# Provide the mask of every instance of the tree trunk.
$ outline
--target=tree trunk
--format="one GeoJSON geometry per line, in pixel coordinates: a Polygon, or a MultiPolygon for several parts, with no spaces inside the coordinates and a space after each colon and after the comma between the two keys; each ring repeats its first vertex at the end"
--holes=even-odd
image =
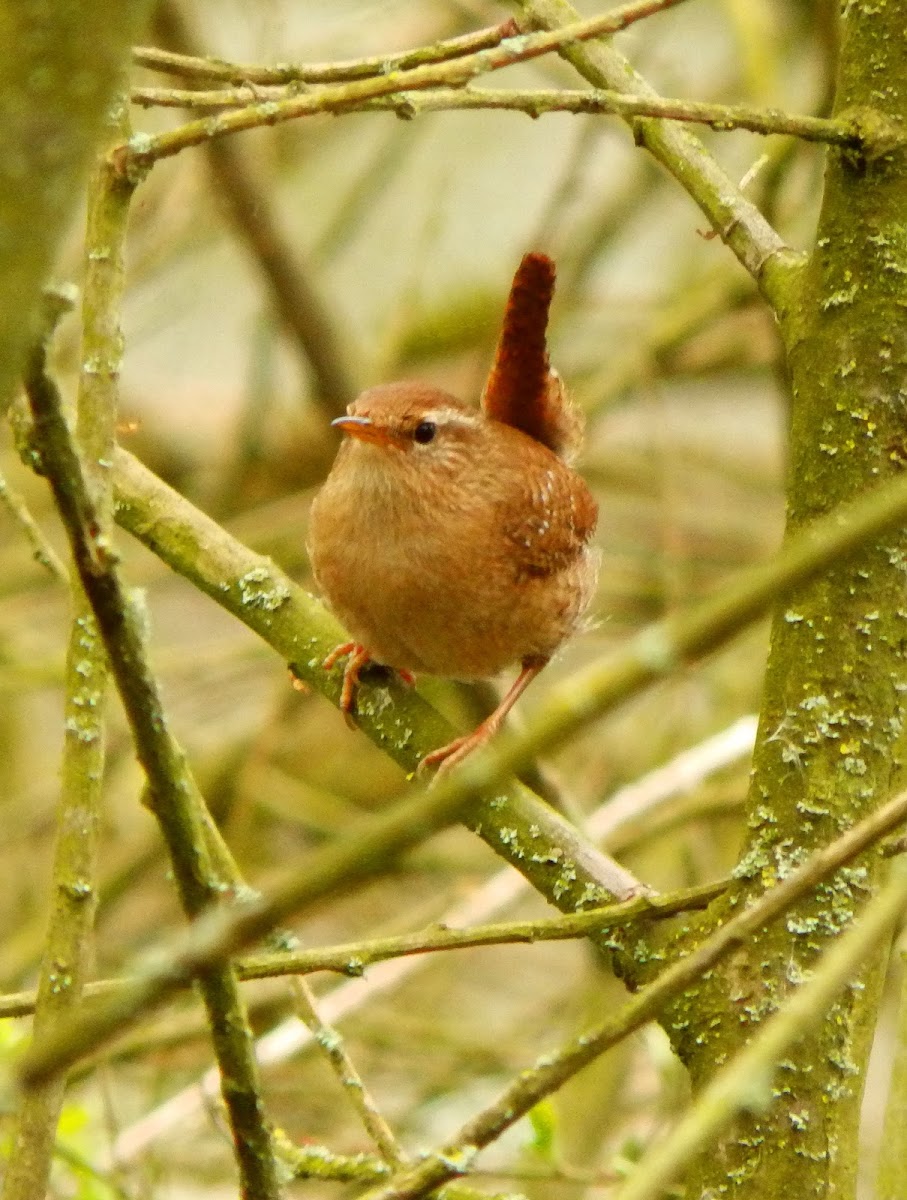
{"type": "MultiPolygon", "coordinates": [[[[907,691],[907,535],[897,531],[804,589],[775,615],[754,773],[748,800],[748,835],[736,873],[739,885],[698,925],[697,937],[886,798],[897,783],[903,751],[902,695],[907,691]]],[[[816,245],[783,328],[792,396],[788,525],[791,530],[902,469],[907,457],[907,157],[903,144],[869,162],[829,149],[824,198],[816,245]]],[[[742,1119],[691,1173],[687,1194],[698,1197],[852,1196],[855,1190],[859,1109],[881,978],[881,963],[868,963],[824,1022],[778,1067],[766,1112],[742,1119]]],[[[855,918],[878,878],[881,862],[877,853],[834,876],[804,903],[717,970],[675,1008],[666,1023],[698,1086],[703,1083],[810,972],[822,950],[855,918]]],[[[881,114],[899,125],[907,118],[907,2],[877,6],[844,4],[836,109],[866,109],[867,122],[881,114]]]]}

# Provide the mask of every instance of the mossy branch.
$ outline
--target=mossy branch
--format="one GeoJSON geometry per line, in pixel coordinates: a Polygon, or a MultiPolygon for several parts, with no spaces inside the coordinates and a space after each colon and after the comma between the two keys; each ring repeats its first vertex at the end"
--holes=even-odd
{"type": "MultiPolygon", "coordinates": [[[[219,898],[221,881],[212,867],[208,851],[209,831],[199,812],[205,808],[183,754],[168,728],[156,681],[148,666],[143,640],[141,615],[120,581],[113,552],[63,414],[60,395],[45,371],[40,353],[33,357],[26,385],[34,422],[34,446],[53,491],[70,543],[76,570],[102,639],[148,782],[148,799],[168,847],[183,907],[187,915],[194,918],[219,898]]],[[[251,1200],[277,1200],[279,1192],[276,1168],[261,1103],[251,1035],[233,968],[221,964],[200,974],[198,984],[206,1005],[239,1167],[243,1195],[251,1200]]]]}

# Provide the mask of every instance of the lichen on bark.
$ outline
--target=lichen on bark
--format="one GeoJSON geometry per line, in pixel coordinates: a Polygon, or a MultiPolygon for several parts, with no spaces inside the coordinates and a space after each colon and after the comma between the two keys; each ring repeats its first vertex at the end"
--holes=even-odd
{"type": "MultiPolygon", "coordinates": [[[[682,946],[696,941],[752,895],[770,887],[808,854],[882,802],[903,780],[904,739],[902,697],[907,688],[907,532],[897,530],[839,565],[781,606],[774,619],[758,741],[747,807],[747,834],[736,872],[737,885],[700,920],[690,921],[682,946]]],[[[870,161],[830,149],[817,240],[781,325],[791,392],[788,528],[792,531],[904,468],[907,406],[907,331],[903,322],[907,255],[907,152],[895,145],[870,161]]],[[[740,1119],[727,1137],[695,1166],[687,1182],[690,1195],[754,1197],[786,1194],[852,1196],[855,1190],[859,1107],[878,994],[881,963],[868,963],[825,1019],[776,1071],[770,1108],[740,1119]]],[[[706,978],[673,1009],[665,1022],[697,1085],[707,1079],[810,972],[823,950],[855,918],[880,877],[881,859],[872,855],[838,874],[706,978]]],[[[854,3],[844,7],[836,109],[874,109],[898,125],[907,119],[907,47],[903,35],[907,5],[897,2],[872,11],[854,3]]]]}

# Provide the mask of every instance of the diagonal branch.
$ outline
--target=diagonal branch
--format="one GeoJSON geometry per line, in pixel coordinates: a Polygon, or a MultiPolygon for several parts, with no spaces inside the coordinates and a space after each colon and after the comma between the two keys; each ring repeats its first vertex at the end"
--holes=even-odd
{"type": "Polygon", "coordinates": [[[176,52],[156,47],[134,47],[132,57],[136,65],[165,74],[201,81],[216,80],[247,87],[246,96],[248,101],[248,86],[307,84],[321,84],[367,78],[461,57],[496,45],[520,32],[512,19],[500,24],[439,41],[430,45],[384,55],[320,64],[284,64],[269,65],[234,63],[202,56],[193,51],[176,52]]]}
{"type": "MultiPolygon", "coordinates": [[[[328,971],[356,978],[369,966],[392,959],[478,947],[536,943],[594,937],[640,922],[648,922],[702,909],[727,889],[727,879],[654,896],[642,895],[613,905],[555,917],[456,927],[445,921],[414,932],[336,945],[257,954],[236,961],[237,976],[243,981],[309,974],[328,971]]],[[[27,991],[0,996],[0,1019],[25,1016],[35,1011],[36,992],[27,991]]],[[[131,978],[97,980],[86,985],[82,993],[87,1000],[107,999],[136,982],[131,978]]]]}
{"type": "MultiPolygon", "coordinates": [[[[731,181],[695,135],[674,122],[659,119],[631,117],[634,137],[672,174],[704,212],[711,224],[754,279],[781,321],[789,306],[788,291],[803,259],[790,249],[758,210],[731,181]]],[[[612,45],[598,42],[593,45],[564,47],[560,53],[596,88],[655,99],[658,94],[612,45]]],[[[529,27],[552,30],[571,26],[578,14],[568,0],[516,0],[529,27]]]]}

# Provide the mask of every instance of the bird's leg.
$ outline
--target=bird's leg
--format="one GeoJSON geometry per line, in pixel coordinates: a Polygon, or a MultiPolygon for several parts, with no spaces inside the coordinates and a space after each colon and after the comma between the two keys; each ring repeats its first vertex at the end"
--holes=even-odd
{"type": "Polygon", "coordinates": [[[438,766],[439,773],[448,771],[476,749],[484,745],[497,733],[510,710],[532,681],[548,663],[549,658],[531,657],[523,660],[521,672],[495,710],[470,734],[462,736],[426,755],[419,765],[419,771],[438,766]]]}
{"type": "MultiPolygon", "coordinates": [[[[339,705],[350,727],[356,728],[351,716],[355,708],[356,696],[362,670],[374,661],[363,645],[350,641],[337,646],[324,660],[322,665],[325,670],[330,670],[342,657],[349,656],[343,674],[341,693],[339,705]]],[[[412,673],[400,669],[397,673],[409,687],[415,683],[412,673]]]]}

